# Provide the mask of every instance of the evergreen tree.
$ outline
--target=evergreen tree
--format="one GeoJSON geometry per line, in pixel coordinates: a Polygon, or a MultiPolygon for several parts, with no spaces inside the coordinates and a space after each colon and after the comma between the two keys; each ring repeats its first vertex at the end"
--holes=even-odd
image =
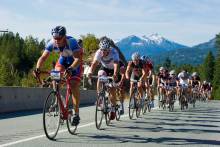
{"type": "Polygon", "coordinates": [[[213,82],[214,86],[214,98],[219,98],[220,100],[220,32],[217,36],[216,34],[216,47],[218,52],[215,64],[215,69],[213,82]]]}
{"type": "Polygon", "coordinates": [[[171,66],[171,61],[169,57],[167,57],[164,62],[163,65],[166,69],[170,70],[171,66]]]}
{"type": "Polygon", "coordinates": [[[213,79],[214,73],[214,57],[211,51],[209,51],[204,61],[203,68],[203,73],[202,73],[205,80],[209,81],[210,83],[213,79]]]}

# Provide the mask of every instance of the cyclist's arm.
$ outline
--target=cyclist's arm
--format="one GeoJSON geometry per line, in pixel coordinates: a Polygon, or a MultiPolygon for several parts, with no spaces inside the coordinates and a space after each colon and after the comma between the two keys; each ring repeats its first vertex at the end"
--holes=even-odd
{"type": "Polygon", "coordinates": [[[38,69],[42,66],[49,56],[50,54],[51,53],[47,51],[47,50],[45,50],[39,59],[38,59],[36,67],[38,69]]]}
{"type": "Polygon", "coordinates": [[[146,76],[147,76],[146,71],[143,67],[142,69],[142,77],[141,75],[140,81],[141,81],[145,80],[146,76]]]}
{"type": "Polygon", "coordinates": [[[160,84],[160,80],[161,80],[159,76],[158,75],[157,82],[157,86],[161,85],[160,84]]]}
{"type": "Polygon", "coordinates": [[[129,75],[131,70],[132,70],[131,64],[129,63],[127,67],[126,72],[125,74],[127,79],[129,79],[129,75]]]}
{"type": "Polygon", "coordinates": [[[91,65],[90,70],[89,68],[89,73],[92,74],[96,68],[99,63],[99,61],[98,60],[94,60],[91,65]]]}
{"type": "Polygon", "coordinates": [[[118,64],[119,66],[118,61],[114,61],[114,75],[117,75],[118,71],[118,64]]]}
{"type": "Polygon", "coordinates": [[[82,58],[81,51],[77,51],[73,52],[74,63],[73,61],[72,66],[71,64],[69,68],[73,68],[74,69],[78,67],[81,63],[82,62],[82,58]]]}

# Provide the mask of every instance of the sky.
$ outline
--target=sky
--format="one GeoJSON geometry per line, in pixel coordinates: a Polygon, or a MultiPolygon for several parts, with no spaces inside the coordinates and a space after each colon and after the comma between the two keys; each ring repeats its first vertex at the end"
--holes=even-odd
{"type": "Polygon", "coordinates": [[[130,35],[144,36],[143,35],[149,36],[152,34],[156,33],[170,40],[189,46],[193,46],[208,41],[213,38],[220,32],[220,0],[107,0],[37,0],[0,0],[0,30],[7,29],[15,33],[18,32],[23,37],[30,35],[36,38],[43,39],[47,39],[51,38],[51,29],[58,25],[62,25],[66,27],[68,35],[78,38],[89,33],[96,35],[96,37],[107,36],[115,40],[119,40],[130,35]]]}

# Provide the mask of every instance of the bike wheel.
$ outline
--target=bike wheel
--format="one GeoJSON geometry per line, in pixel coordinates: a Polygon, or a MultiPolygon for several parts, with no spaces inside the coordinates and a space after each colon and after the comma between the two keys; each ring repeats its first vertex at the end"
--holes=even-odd
{"type": "Polygon", "coordinates": [[[194,92],[192,99],[193,108],[195,108],[196,99],[197,97],[195,93],[194,92]]]}
{"type": "Polygon", "coordinates": [[[143,104],[144,102],[142,109],[142,114],[146,114],[148,108],[147,104],[148,106],[148,103],[145,99],[144,101],[143,104]]]}
{"type": "Polygon", "coordinates": [[[48,139],[53,140],[56,136],[58,132],[60,124],[60,119],[61,121],[60,114],[60,107],[59,102],[56,95],[56,92],[52,91],[48,96],[45,101],[43,111],[43,125],[44,131],[48,139]]]}
{"type": "Polygon", "coordinates": [[[111,110],[111,103],[108,97],[106,97],[105,100],[105,107],[106,111],[105,115],[106,125],[109,126],[110,124],[111,118],[110,120],[111,110]]]}
{"type": "Polygon", "coordinates": [[[96,105],[95,120],[96,128],[99,129],[101,128],[103,118],[104,114],[104,98],[101,96],[99,96],[96,101],[96,105]]]}
{"type": "Polygon", "coordinates": [[[120,114],[121,116],[120,111],[120,105],[117,104],[116,107],[116,120],[119,121],[120,119],[120,114]]]}
{"type": "Polygon", "coordinates": [[[136,117],[139,118],[141,113],[141,100],[140,99],[136,99],[136,107],[135,105],[136,109],[136,117]]]}
{"type": "Polygon", "coordinates": [[[162,94],[162,102],[161,106],[162,104],[162,109],[165,110],[166,108],[166,100],[164,94],[162,94]]]}
{"type": "Polygon", "coordinates": [[[135,107],[136,103],[135,98],[134,96],[131,96],[129,102],[129,118],[132,119],[133,119],[133,116],[135,111],[135,107]]]}
{"type": "Polygon", "coordinates": [[[72,101],[71,103],[72,99],[73,98],[69,97],[68,106],[67,105],[68,111],[67,109],[68,113],[67,124],[68,132],[73,135],[76,135],[76,133],[75,133],[77,129],[77,126],[74,126],[71,124],[73,120],[75,112],[74,109],[74,107],[72,101]]]}
{"type": "Polygon", "coordinates": [[[151,105],[149,100],[147,105],[148,109],[148,112],[151,112],[151,105]]]}

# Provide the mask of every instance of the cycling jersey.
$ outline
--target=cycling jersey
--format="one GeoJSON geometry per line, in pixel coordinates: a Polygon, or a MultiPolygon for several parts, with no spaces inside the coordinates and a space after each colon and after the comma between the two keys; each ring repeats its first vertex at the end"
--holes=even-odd
{"type": "Polygon", "coordinates": [[[196,85],[198,86],[199,85],[200,77],[198,76],[196,76],[194,80],[192,77],[192,86],[193,88],[197,86],[196,85]]]}
{"type": "Polygon", "coordinates": [[[104,68],[110,69],[114,69],[114,62],[119,62],[119,54],[115,48],[111,48],[111,49],[108,55],[107,56],[103,56],[103,53],[100,49],[96,51],[94,59],[94,61],[97,61],[101,63],[104,68]]]}
{"type": "Polygon", "coordinates": [[[178,78],[174,76],[175,77],[169,77],[168,80],[168,86],[175,87],[177,86],[176,80],[177,82],[178,78]]]}
{"type": "Polygon", "coordinates": [[[179,73],[178,77],[179,79],[180,85],[183,85],[188,86],[188,82],[189,76],[187,73],[180,72],[182,73],[179,73]]]}
{"type": "MultiPolygon", "coordinates": [[[[83,51],[79,46],[77,42],[74,38],[70,36],[66,36],[66,42],[67,42],[65,46],[63,47],[59,47],[55,46],[55,40],[53,39],[50,40],[47,44],[45,48],[46,51],[51,52],[53,51],[59,53],[60,55],[58,60],[56,64],[56,66],[64,66],[65,69],[67,69],[74,61],[73,53],[77,51],[80,51],[82,56],[83,52],[83,51]]],[[[79,81],[81,79],[82,69],[82,64],[81,64],[71,72],[73,77],[76,76],[76,77],[79,81]]]]}
{"type": "Polygon", "coordinates": [[[204,91],[209,90],[210,91],[212,86],[207,83],[208,84],[202,84],[202,88],[204,91]]]}
{"type": "Polygon", "coordinates": [[[151,70],[153,69],[153,64],[151,60],[150,59],[146,61],[143,61],[144,67],[147,73],[151,70]]]}
{"type": "Polygon", "coordinates": [[[161,86],[166,84],[166,80],[167,81],[169,77],[168,73],[158,73],[158,78],[160,79],[159,83],[160,81],[160,84],[163,84],[161,86]]]}
{"type": "Polygon", "coordinates": [[[143,61],[141,60],[139,60],[139,64],[135,65],[131,60],[128,64],[128,67],[129,65],[132,69],[131,79],[135,80],[139,80],[142,75],[142,69],[144,68],[143,61]]]}

